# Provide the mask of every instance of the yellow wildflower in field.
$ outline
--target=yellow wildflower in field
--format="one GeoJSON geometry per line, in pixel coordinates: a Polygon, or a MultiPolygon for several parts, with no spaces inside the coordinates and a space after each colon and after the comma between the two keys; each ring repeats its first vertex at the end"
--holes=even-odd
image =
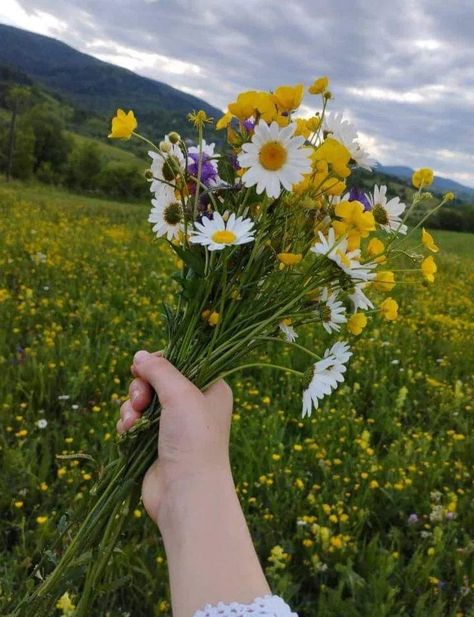
{"type": "Polygon", "coordinates": [[[15,508],[20,509],[23,507],[24,503],[23,501],[19,500],[18,500],[14,502],[14,504],[15,508]]]}
{"type": "Polygon", "coordinates": [[[70,597],[69,592],[65,592],[60,598],[56,604],[57,609],[61,610],[64,617],[72,617],[74,613],[75,606],[70,597]]]}
{"type": "Polygon", "coordinates": [[[347,328],[352,334],[357,335],[361,334],[363,330],[367,324],[367,318],[365,314],[361,312],[357,312],[350,317],[347,322],[347,328]]]}
{"type": "Polygon", "coordinates": [[[302,258],[303,258],[302,254],[290,253],[283,252],[276,255],[282,266],[291,266],[296,265],[301,262],[302,258]]]}
{"type": "Polygon", "coordinates": [[[389,271],[381,271],[376,273],[376,276],[373,284],[374,288],[384,292],[388,292],[392,290],[395,285],[395,276],[393,272],[389,271]]]}
{"type": "Polygon", "coordinates": [[[388,321],[395,321],[398,317],[398,303],[394,299],[389,297],[384,300],[381,304],[379,308],[383,318],[388,321]]]}
{"type": "Polygon", "coordinates": [[[423,245],[431,251],[435,253],[439,252],[439,247],[436,245],[432,235],[423,228],[422,231],[422,241],[423,245]]]}
{"type": "Polygon", "coordinates": [[[428,168],[420,168],[413,173],[412,178],[412,184],[417,188],[423,188],[428,186],[432,183],[434,174],[432,169],[428,168]]]}
{"type": "Polygon", "coordinates": [[[437,271],[437,267],[433,257],[428,255],[423,261],[421,265],[421,270],[424,277],[428,282],[433,283],[435,278],[434,274],[435,275],[437,271]]]}
{"type": "Polygon", "coordinates": [[[118,109],[115,116],[112,120],[112,125],[110,135],[109,133],[108,138],[128,140],[137,127],[137,121],[133,111],[131,110],[126,114],[122,109],[118,109]]]}
{"type": "Polygon", "coordinates": [[[311,94],[321,94],[327,90],[329,84],[329,80],[327,76],[323,76],[321,77],[316,79],[310,87],[309,85],[308,92],[311,94]]]}
{"type": "Polygon", "coordinates": [[[39,516],[35,518],[38,525],[43,525],[47,522],[48,518],[47,516],[39,516]]]}

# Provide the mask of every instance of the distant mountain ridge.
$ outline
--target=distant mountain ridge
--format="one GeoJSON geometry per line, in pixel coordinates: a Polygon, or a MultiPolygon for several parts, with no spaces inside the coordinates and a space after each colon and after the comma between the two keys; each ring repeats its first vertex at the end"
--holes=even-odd
{"type": "MultiPolygon", "coordinates": [[[[151,130],[153,135],[160,135],[171,129],[177,130],[186,136],[194,136],[194,131],[186,121],[186,114],[195,109],[203,109],[213,117],[218,118],[223,112],[203,100],[183,92],[164,83],[138,75],[130,70],[105,62],[83,53],[58,40],[0,23],[0,80],[12,81],[25,84],[37,82],[63,100],[71,102],[76,108],[99,115],[101,119],[110,118],[118,106],[134,110],[144,131],[151,130]]],[[[434,192],[453,191],[459,199],[474,202],[474,189],[443,177],[435,177],[432,187],[434,192]]],[[[377,164],[374,171],[397,178],[410,185],[413,171],[410,167],[377,164]]],[[[210,128],[209,133],[210,138],[218,140],[223,136],[210,128]]],[[[77,132],[85,132],[82,125],[77,132]]],[[[105,128],[101,134],[106,135],[105,128]]]]}
{"type": "Polygon", "coordinates": [[[78,51],[66,44],[55,39],[6,25],[0,24],[0,61],[24,72],[52,90],[67,95],[74,102],[99,113],[110,114],[119,104],[126,108],[132,108],[142,114],[159,113],[160,109],[181,114],[184,119],[185,114],[195,109],[203,109],[212,116],[219,117],[222,112],[204,101],[161,82],[140,76],[129,70],[100,60],[78,51]]]}
{"type": "MultiPolygon", "coordinates": [[[[468,187],[450,179],[439,176],[435,176],[431,189],[436,192],[444,193],[443,192],[451,191],[455,193],[459,199],[474,200],[474,188],[468,187]]],[[[410,181],[414,170],[407,166],[393,166],[378,164],[374,167],[374,171],[380,171],[388,175],[393,176],[405,181],[410,181]]]]}

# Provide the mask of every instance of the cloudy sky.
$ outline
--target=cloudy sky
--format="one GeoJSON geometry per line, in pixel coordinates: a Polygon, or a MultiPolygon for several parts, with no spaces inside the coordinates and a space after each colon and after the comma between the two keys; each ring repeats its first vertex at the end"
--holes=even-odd
{"type": "MultiPolygon", "coordinates": [[[[433,167],[437,173],[474,187],[474,0],[198,0],[9,0],[0,2],[0,21],[55,37],[82,51],[197,95],[223,110],[239,91],[249,89],[269,89],[281,84],[309,83],[317,76],[328,74],[334,95],[333,110],[343,112],[358,128],[361,140],[381,163],[433,167]]],[[[315,99],[307,94],[303,110],[309,114],[314,109],[315,99]]]]}

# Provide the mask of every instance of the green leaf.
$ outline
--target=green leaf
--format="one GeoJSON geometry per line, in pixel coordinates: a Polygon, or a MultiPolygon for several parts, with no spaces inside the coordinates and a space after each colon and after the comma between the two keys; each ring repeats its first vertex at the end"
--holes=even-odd
{"type": "Polygon", "coordinates": [[[184,263],[199,276],[202,277],[204,273],[204,260],[202,255],[198,249],[195,250],[190,248],[184,249],[181,247],[171,243],[172,248],[184,263]]]}

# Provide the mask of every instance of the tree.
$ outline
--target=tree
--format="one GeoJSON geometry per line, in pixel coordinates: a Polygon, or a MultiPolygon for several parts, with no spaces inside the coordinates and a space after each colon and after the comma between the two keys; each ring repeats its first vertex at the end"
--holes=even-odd
{"type": "Polygon", "coordinates": [[[66,165],[69,154],[72,148],[72,142],[70,137],[66,134],[64,120],[60,112],[49,106],[45,105],[37,105],[30,110],[28,114],[28,120],[33,129],[35,136],[35,174],[39,170],[48,169],[54,177],[58,177],[66,165]]]}
{"type": "Polygon", "coordinates": [[[29,88],[22,86],[14,85],[9,87],[5,97],[5,101],[7,108],[11,110],[11,115],[8,139],[7,155],[6,176],[7,182],[11,180],[15,147],[15,134],[18,114],[28,106],[31,98],[31,91],[29,88]]]}
{"type": "Polygon", "coordinates": [[[84,190],[93,190],[97,188],[97,179],[102,167],[102,158],[99,145],[93,142],[84,142],[73,150],[68,162],[68,166],[66,176],[66,183],[72,188],[84,190]]]}

